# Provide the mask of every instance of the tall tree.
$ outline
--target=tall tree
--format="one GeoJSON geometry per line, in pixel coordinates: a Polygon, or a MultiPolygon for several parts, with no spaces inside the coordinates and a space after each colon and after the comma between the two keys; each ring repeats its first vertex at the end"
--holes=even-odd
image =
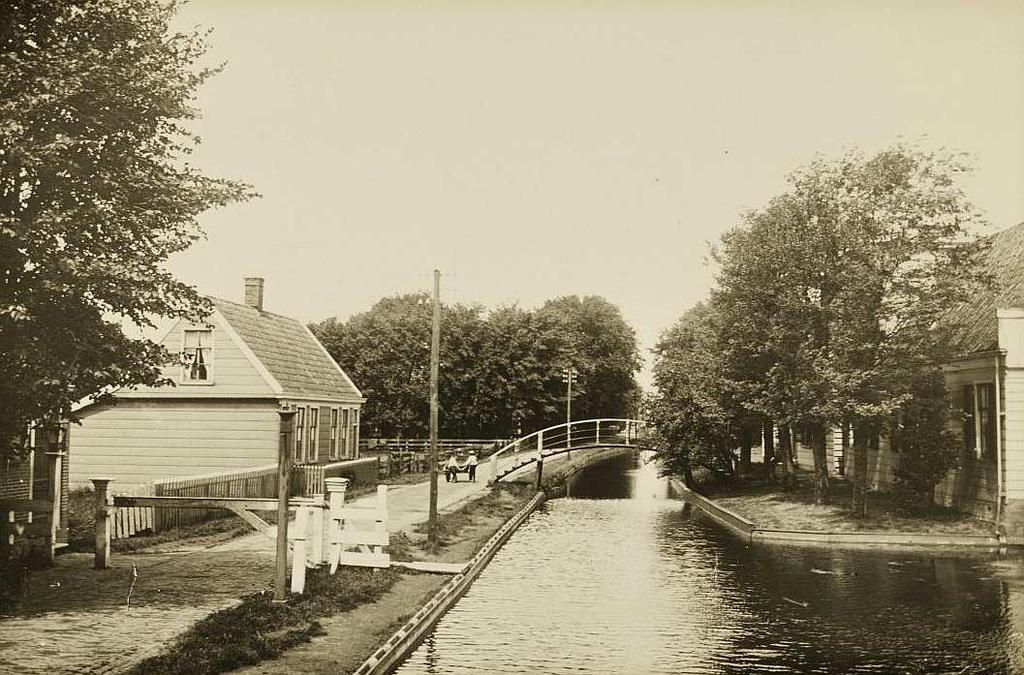
{"type": "Polygon", "coordinates": [[[160,367],[168,355],[154,342],[127,338],[120,326],[123,320],[150,327],[154,317],[200,316],[207,308],[192,288],[170,276],[162,264],[203,235],[196,218],[208,208],[247,198],[253,193],[241,183],[206,177],[185,160],[198,141],[187,126],[198,114],[194,102],[197,88],[217,71],[196,65],[207,47],[202,36],[169,29],[178,3],[153,0],[9,0],[0,11],[0,224],[0,394],[0,455],[20,450],[26,425],[65,414],[72,402],[120,386],[161,383],[160,367]]]}
{"type": "Polygon", "coordinates": [[[575,367],[579,373],[578,387],[573,400],[574,418],[624,418],[630,415],[637,399],[638,386],[634,377],[641,367],[635,333],[623,317],[618,307],[601,297],[592,295],[580,297],[574,295],[548,300],[537,313],[558,326],[565,342],[566,367],[575,367]]]}
{"type": "Polygon", "coordinates": [[[725,376],[727,364],[722,351],[722,325],[713,305],[701,303],[687,311],[676,324],[663,334],[655,348],[654,381],[656,392],[648,401],[649,412],[654,429],[659,460],[667,470],[680,473],[689,486],[694,484],[694,470],[703,469],[720,475],[732,475],[735,469],[733,452],[744,429],[744,413],[736,407],[729,381],[725,376]]]}
{"type": "Polygon", "coordinates": [[[824,433],[829,426],[853,423],[854,474],[860,482],[866,475],[867,443],[909,396],[910,373],[945,356],[934,328],[944,312],[964,299],[971,288],[985,280],[977,263],[985,244],[976,231],[982,220],[957,187],[955,176],[966,168],[956,157],[932,154],[899,146],[870,157],[851,152],[834,161],[818,160],[790,176],[791,190],[772,201],[764,210],[747,215],[745,226],[726,237],[719,255],[722,266],[717,297],[737,334],[729,348],[732,356],[752,367],[743,378],[746,404],[785,426],[807,430],[814,451],[816,496],[821,502],[829,498],[824,433]]]}

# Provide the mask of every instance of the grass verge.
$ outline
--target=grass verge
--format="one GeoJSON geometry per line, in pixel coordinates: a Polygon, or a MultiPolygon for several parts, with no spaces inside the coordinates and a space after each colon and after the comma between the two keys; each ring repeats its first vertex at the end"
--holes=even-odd
{"type": "Polygon", "coordinates": [[[793,490],[787,491],[752,481],[740,481],[720,482],[701,491],[720,505],[754,522],[759,528],[770,529],[845,532],[867,531],[880,532],[884,531],[950,535],[990,535],[995,530],[992,524],[951,508],[936,506],[921,512],[909,512],[899,506],[891,495],[881,492],[868,492],[868,512],[866,516],[858,516],[851,511],[852,487],[850,481],[831,481],[831,504],[814,504],[811,482],[802,479],[793,490]]]}
{"type": "Polygon", "coordinates": [[[390,589],[402,574],[398,569],[342,568],[332,577],[323,569],[309,571],[304,594],[290,594],[286,603],[273,603],[271,594],[256,594],[245,597],[240,605],[217,612],[202,620],[181,636],[167,652],[141,662],[131,671],[136,675],[206,675],[222,672],[277,656],[289,648],[307,641],[322,630],[317,620],[334,613],[348,611],[365,603],[373,602],[390,589]]]}

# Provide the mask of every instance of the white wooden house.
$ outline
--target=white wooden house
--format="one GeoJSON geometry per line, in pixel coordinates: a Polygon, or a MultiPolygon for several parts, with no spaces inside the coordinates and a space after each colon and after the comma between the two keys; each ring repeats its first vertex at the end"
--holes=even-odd
{"type": "Polygon", "coordinates": [[[295,463],[318,463],[358,458],[360,407],[366,399],[305,325],[296,320],[263,310],[264,279],[245,279],[245,304],[210,297],[214,312],[201,324],[179,321],[162,338],[162,343],[177,359],[163,371],[175,384],[159,388],[143,387],[116,392],[114,404],[86,404],[76,412],[82,423],[71,427],[71,484],[85,484],[93,477],[114,478],[120,486],[149,483],[156,480],[221,472],[276,463],[282,434],[280,409],[290,406],[297,410],[289,444],[295,463]]]}
{"type": "MultiPolygon", "coordinates": [[[[957,348],[960,355],[942,366],[954,407],[963,415],[960,467],[949,474],[936,488],[936,501],[985,518],[1002,522],[1011,541],[1024,544],[1024,222],[994,235],[985,267],[995,280],[994,289],[980,292],[963,306],[952,309],[946,323],[941,328],[957,348]]],[[[883,434],[876,448],[868,452],[868,485],[874,489],[886,489],[892,486],[893,470],[901,459],[898,450],[893,450],[883,434]]],[[[828,464],[831,475],[852,475],[852,466],[842,458],[840,431],[836,430],[827,439],[828,464]]],[[[798,464],[806,468],[814,466],[811,451],[804,443],[797,443],[798,464]]]]}

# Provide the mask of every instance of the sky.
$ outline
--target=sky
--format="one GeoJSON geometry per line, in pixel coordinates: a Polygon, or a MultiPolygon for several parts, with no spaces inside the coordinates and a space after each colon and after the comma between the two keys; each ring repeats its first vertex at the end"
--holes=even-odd
{"type": "Polygon", "coordinates": [[[197,100],[203,116],[194,127],[203,140],[192,161],[209,174],[253,183],[261,198],[203,214],[207,238],[171,260],[168,268],[206,294],[240,300],[244,276],[266,277],[265,308],[310,322],[365,311],[382,296],[430,289],[432,269],[442,270],[442,300],[495,306],[512,303],[531,308],[557,296],[599,294],[620,307],[647,356],[662,331],[708,293],[714,279],[707,248],[750,210],[784,190],[786,174],[820,154],[828,158],[850,148],[874,151],[901,141],[970,153],[976,168],[963,187],[997,230],[1024,221],[1024,2],[565,2],[481,3],[192,0],[177,18],[176,28],[211,28],[209,62],[226,63],[223,71],[204,85],[197,100]]]}

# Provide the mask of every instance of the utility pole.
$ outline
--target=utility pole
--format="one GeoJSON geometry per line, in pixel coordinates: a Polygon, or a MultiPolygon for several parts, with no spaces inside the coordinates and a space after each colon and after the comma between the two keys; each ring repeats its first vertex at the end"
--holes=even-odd
{"type": "Polygon", "coordinates": [[[571,444],[571,425],[572,417],[571,412],[572,390],[572,386],[576,379],[578,372],[575,368],[571,366],[563,369],[563,382],[567,384],[566,405],[566,415],[567,451],[571,444]]]}
{"type": "Polygon", "coordinates": [[[287,598],[287,587],[286,583],[287,571],[289,487],[291,442],[296,411],[290,404],[286,404],[279,412],[280,420],[278,466],[277,480],[278,484],[277,536],[276,541],[275,580],[274,602],[285,602],[287,598]]]}
{"type": "Polygon", "coordinates": [[[428,542],[432,548],[438,545],[438,516],[437,512],[438,492],[438,430],[439,380],[440,317],[440,271],[435,268],[432,302],[433,313],[432,324],[430,367],[430,403],[429,422],[430,444],[430,483],[428,529],[428,542]]]}

